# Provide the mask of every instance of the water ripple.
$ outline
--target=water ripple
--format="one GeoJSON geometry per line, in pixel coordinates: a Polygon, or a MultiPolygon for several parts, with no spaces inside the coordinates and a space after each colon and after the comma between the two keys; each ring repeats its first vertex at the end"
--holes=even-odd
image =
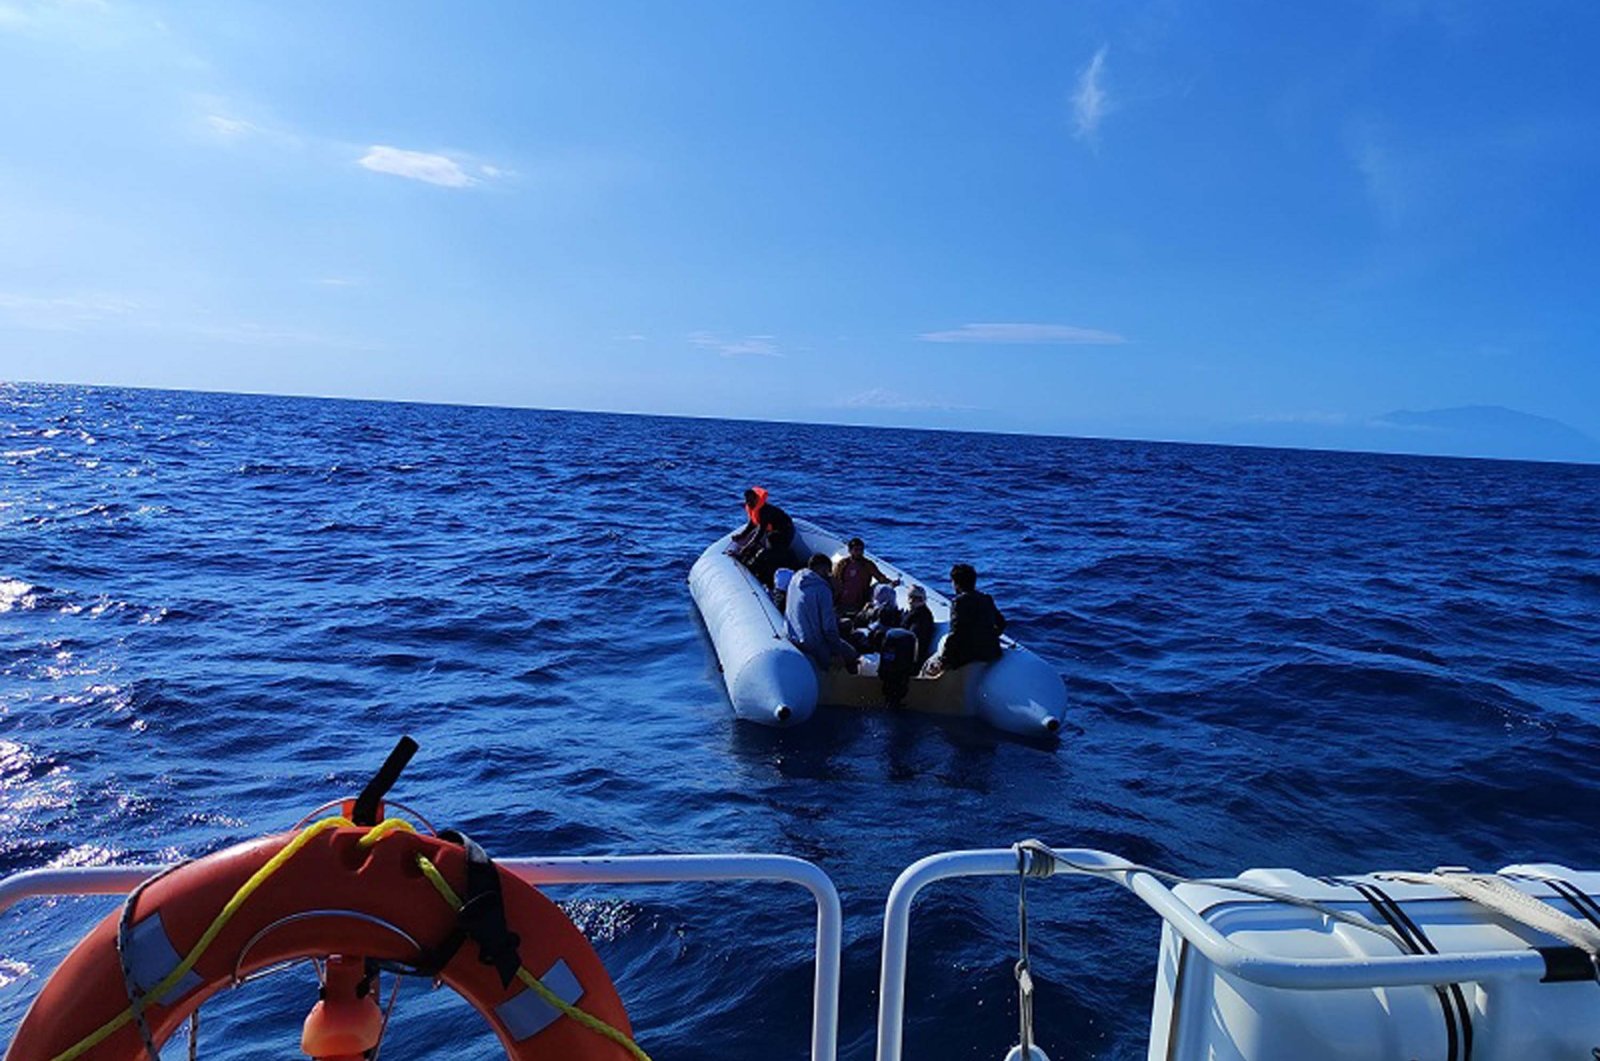
{"type": "MultiPolygon", "coordinates": [[[[1600,754],[1600,468],[24,385],[0,388],[0,871],[198,855],[290,824],[318,802],[356,790],[401,731],[424,746],[395,795],[505,854],[774,850],[819,860],[839,884],[846,916],[844,1057],[870,1057],[879,916],[897,870],[937,848],[1001,845],[1030,834],[1202,873],[1291,864],[1313,873],[1533,859],[1599,865],[1593,759],[1600,754]],[[1059,665],[1071,694],[1070,738],[1051,753],[962,721],[831,710],[784,734],[734,724],[683,581],[697,551],[739,518],[737,493],[754,478],[794,513],[865,537],[873,549],[931,580],[960,558],[975,562],[1023,640],[1059,665]]],[[[613,970],[646,1045],[661,1059],[804,1055],[810,987],[810,900],[795,888],[755,884],[555,890],[613,970]]],[[[1057,1059],[1142,1057],[1157,928],[1125,895],[1066,881],[1040,890],[1034,930],[1042,1044],[1057,1059]]],[[[993,883],[934,889],[916,915],[909,1050],[944,1057],[996,1057],[1012,1039],[1013,890],[993,883]]],[[[0,960],[0,1035],[15,1026],[39,978],[97,915],[65,903],[6,915],[7,953],[0,960]]],[[[280,1049],[305,1012],[304,985],[264,988],[249,1006],[218,999],[210,1054],[241,1059],[280,1049]]],[[[459,1057],[470,1016],[441,996],[419,992],[399,1006],[410,1058],[459,1057]]]]}

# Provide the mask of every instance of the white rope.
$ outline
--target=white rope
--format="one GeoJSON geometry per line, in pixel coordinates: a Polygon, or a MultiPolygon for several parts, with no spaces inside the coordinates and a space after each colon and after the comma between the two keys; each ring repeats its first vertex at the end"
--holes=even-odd
{"type": "Polygon", "coordinates": [[[1528,927],[1538,930],[1586,952],[1592,960],[1600,964],[1600,928],[1561,912],[1549,904],[1517,888],[1498,875],[1462,872],[1386,873],[1383,878],[1407,884],[1431,885],[1441,888],[1528,927]]]}
{"type": "Polygon", "coordinates": [[[393,978],[389,997],[383,1012],[382,1022],[379,1030],[378,1041],[371,1049],[369,1061],[378,1061],[379,1056],[395,1002],[403,979],[402,975],[396,974],[393,978]]]}
{"type": "MultiPolygon", "coordinates": [[[[1382,936],[1403,951],[1409,948],[1397,933],[1386,926],[1381,926],[1355,913],[1337,909],[1317,901],[1290,894],[1277,889],[1248,884],[1234,880],[1191,878],[1128,861],[1112,866],[1101,866],[1078,863],[1061,855],[1038,840],[1026,840],[1013,847],[1034,851],[1075,871],[1093,876],[1108,877],[1125,873],[1142,873],[1168,884],[1195,884],[1225,889],[1311,910],[1333,920],[1382,936]]],[[[1033,875],[1048,875],[1048,868],[1042,868],[1033,875]]]]}
{"type": "Polygon", "coordinates": [[[1033,1012],[1034,988],[1029,957],[1028,914],[1026,891],[1026,882],[1031,862],[1025,844],[1017,844],[1015,850],[1017,855],[1019,891],[1018,903],[1019,939],[1019,957],[1014,970],[1018,986],[1019,1022],[1019,1050],[1022,1061],[1030,1061],[1033,1051],[1033,1012]]]}

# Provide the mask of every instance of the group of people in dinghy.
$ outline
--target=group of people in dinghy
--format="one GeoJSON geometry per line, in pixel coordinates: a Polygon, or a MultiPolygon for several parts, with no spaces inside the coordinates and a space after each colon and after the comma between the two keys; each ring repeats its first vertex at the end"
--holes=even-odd
{"type": "Polygon", "coordinates": [[[934,645],[935,623],[924,586],[913,584],[908,591],[908,607],[900,608],[894,588],[901,582],[884,574],[866,554],[862,538],[850,538],[845,555],[836,560],[824,553],[811,554],[797,570],[791,569],[795,536],[794,521],[757,486],[744,492],[747,525],[734,537],[730,553],[750,570],[772,594],[785,616],[788,638],[822,671],[838,665],[855,674],[861,655],[883,651],[896,630],[909,631],[915,638],[915,667],[928,678],[973,662],[991,662],[999,658],[1006,621],[990,596],[977,589],[977,572],[969,563],[956,563],[950,570],[953,592],[948,633],[939,645],[934,645]]]}

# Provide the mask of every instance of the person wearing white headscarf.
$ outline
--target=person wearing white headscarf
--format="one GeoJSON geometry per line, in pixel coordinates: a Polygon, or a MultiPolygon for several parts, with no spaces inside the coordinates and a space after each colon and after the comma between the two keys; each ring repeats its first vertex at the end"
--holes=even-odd
{"type": "Polygon", "coordinates": [[[917,640],[916,666],[920,669],[932,653],[933,649],[935,622],[931,611],[927,604],[927,592],[924,586],[913,584],[908,591],[909,605],[900,624],[915,635],[917,640]]]}

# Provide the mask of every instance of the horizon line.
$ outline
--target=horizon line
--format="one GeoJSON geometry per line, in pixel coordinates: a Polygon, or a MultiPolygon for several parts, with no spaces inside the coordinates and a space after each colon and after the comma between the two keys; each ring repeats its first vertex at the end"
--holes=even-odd
{"type": "Polygon", "coordinates": [[[926,433],[1133,443],[1168,446],[1208,447],[1279,452],[1341,454],[1437,460],[1490,461],[1502,463],[1558,465],[1586,468],[1600,468],[1600,460],[1489,456],[1215,441],[1137,436],[1079,434],[1017,430],[888,425],[853,421],[782,419],[703,414],[657,412],[632,409],[593,409],[553,406],[527,406],[490,403],[294,392],[213,390],[202,388],[40,380],[0,379],[0,387],[16,385],[285,399],[569,414],[649,417],[665,419],[793,426],[844,427],[868,430],[922,432],[926,433]]]}

